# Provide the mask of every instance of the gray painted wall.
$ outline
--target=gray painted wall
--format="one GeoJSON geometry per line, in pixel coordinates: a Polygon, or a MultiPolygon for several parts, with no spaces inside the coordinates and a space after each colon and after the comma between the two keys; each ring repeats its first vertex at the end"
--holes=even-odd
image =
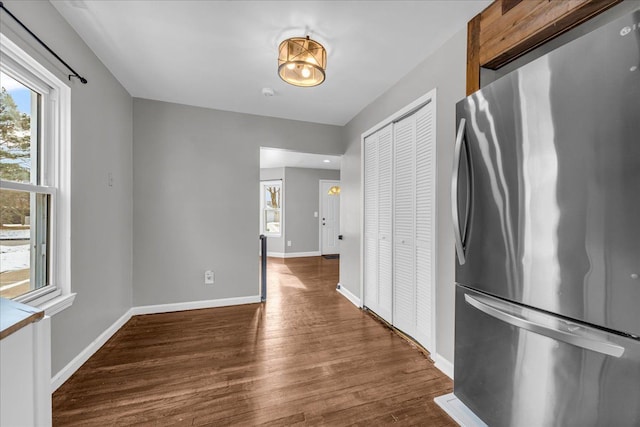
{"type": "Polygon", "coordinates": [[[270,180],[274,180],[283,179],[284,177],[284,169],[286,168],[280,167],[278,168],[261,168],[260,171],[260,179],[261,181],[270,180]]]}
{"type": "Polygon", "coordinates": [[[52,317],[52,375],[58,372],[129,309],[132,303],[132,98],[52,6],[47,1],[4,1],[5,6],[19,18],[75,69],[88,79],[88,84],[82,85],[77,80],[67,81],[67,71],[29,36],[3,13],[1,31],[42,64],[71,86],[71,288],[77,295],[73,306],[52,317]],[[107,187],[108,172],[113,172],[114,187],[107,187]]]}
{"type": "MultiPolygon", "coordinates": [[[[260,181],[277,180],[283,180],[282,191],[284,195],[284,184],[285,170],[284,166],[279,168],[260,168],[260,181]]],[[[284,253],[285,243],[284,230],[284,220],[281,224],[281,230],[282,232],[280,237],[268,237],[267,242],[267,251],[269,252],[284,253]]],[[[282,216],[282,219],[284,219],[284,212],[281,212],[282,216]]]]}
{"type": "Polygon", "coordinates": [[[465,96],[466,43],[466,30],[462,30],[400,81],[357,115],[345,126],[346,150],[342,160],[341,227],[344,240],[341,244],[340,283],[355,295],[360,296],[360,267],[361,169],[361,134],[421,96],[435,88],[437,89],[436,102],[437,132],[436,139],[437,225],[436,252],[439,256],[436,268],[437,281],[436,286],[437,324],[436,353],[453,363],[454,333],[454,254],[449,195],[450,176],[453,159],[453,148],[455,136],[455,103],[465,96]]]}
{"type": "Polygon", "coordinates": [[[259,147],[264,146],[324,154],[342,154],[342,127],[221,111],[142,99],[133,99],[134,129],[133,168],[134,174],[133,299],[136,306],[258,295],[258,262],[257,255],[259,228],[257,214],[259,210],[258,183],[260,178],[259,147]],[[206,269],[214,269],[216,283],[212,286],[203,285],[203,274],[206,269]]]}
{"type": "Polygon", "coordinates": [[[285,170],[285,240],[292,242],[291,246],[285,246],[285,253],[315,252],[320,250],[319,243],[319,221],[320,217],[319,206],[319,180],[323,179],[330,180],[340,180],[340,171],[332,170],[301,168],[287,168],[285,170]],[[318,212],[319,217],[314,217],[314,212],[318,212]]]}
{"type": "Polygon", "coordinates": [[[260,169],[260,181],[283,179],[284,198],[283,233],[281,237],[268,237],[268,252],[279,254],[319,251],[319,217],[314,217],[314,212],[319,212],[319,180],[340,180],[340,171],[319,169],[285,167],[287,168],[266,168],[260,169]],[[293,243],[290,247],[285,246],[288,239],[293,243]]]}

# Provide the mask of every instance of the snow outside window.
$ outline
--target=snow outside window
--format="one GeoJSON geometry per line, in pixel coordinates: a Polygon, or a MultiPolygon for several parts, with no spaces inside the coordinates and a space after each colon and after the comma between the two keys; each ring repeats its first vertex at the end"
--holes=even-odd
{"type": "Polygon", "coordinates": [[[3,59],[0,65],[0,296],[43,308],[49,316],[71,305],[74,295],[70,292],[69,273],[69,174],[67,169],[69,148],[68,125],[70,106],[70,92],[67,86],[4,36],[0,34],[0,53],[3,59]]]}

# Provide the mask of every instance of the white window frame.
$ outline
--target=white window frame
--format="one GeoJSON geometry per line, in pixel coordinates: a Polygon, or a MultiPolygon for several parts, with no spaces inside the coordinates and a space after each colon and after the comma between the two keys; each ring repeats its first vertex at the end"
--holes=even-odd
{"type": "Polygon", "coordinates": [[[70,87],[0,32],[0,54],[2,58],[0,69],[6,74],[22,81],[42,95],[41,120],[41,147],[40,154],[44,160],[41,166],[42,176],[40,185],[2,181],[2,188],[49,194],[51,200],[49,224],[49,285],[14,299],[16,301],[25,303],[45,310],[45,315],[53,315],[72,305],[76,294],[71,291],[70,194],[70,162],[71,94],[70,87]]]}
{"type": "Polygon", "coordinates": [[[260,181],[260,233],[268,237],[283,237],[284,219],[284,185],[283,180],[279,179],[277,180],[270,180],[260,181]],[[280,205],[279,209],[280,213],[280,229],[279,233],[271,233],[267,232],[264,228],[265,218],[264,219],[265,205],[265,187],[276,185],[280,186],[280,205]]]}

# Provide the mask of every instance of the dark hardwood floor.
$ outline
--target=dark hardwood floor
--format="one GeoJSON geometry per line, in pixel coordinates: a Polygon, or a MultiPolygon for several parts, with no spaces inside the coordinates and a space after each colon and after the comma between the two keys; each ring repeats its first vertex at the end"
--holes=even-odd
{"type": "Polygon", "coordinates": [[[432,401],[434,397],[451,392],[453,383],[417,349],[370,316],[358,309],[336,292],[339,259],[310,258],[269,259],[268,303],[149,315],[135,316],[53,394],[53,425],[109,426],[212,425],[400,425],[453,426],[457,425],[432,401]]]}

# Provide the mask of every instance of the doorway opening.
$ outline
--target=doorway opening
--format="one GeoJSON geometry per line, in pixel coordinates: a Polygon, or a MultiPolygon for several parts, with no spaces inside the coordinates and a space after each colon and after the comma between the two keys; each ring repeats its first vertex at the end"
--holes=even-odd
{"type": "MultiPolygon", "coordinates": [[[[339,257],[340,195],[339,197],[341,156],[309,153],[266,147],[260,147],[260,233],[266,235],[268,274],[272,276],[295,273],[285,268],[270,268],[272,263],[288,265],[288,259],[317,257],[324,259],[323,256],[335,260],[339,257]]],[[[268,277],[267,282],[269,287],[279,282],[277,277],[268,277]]]]}

